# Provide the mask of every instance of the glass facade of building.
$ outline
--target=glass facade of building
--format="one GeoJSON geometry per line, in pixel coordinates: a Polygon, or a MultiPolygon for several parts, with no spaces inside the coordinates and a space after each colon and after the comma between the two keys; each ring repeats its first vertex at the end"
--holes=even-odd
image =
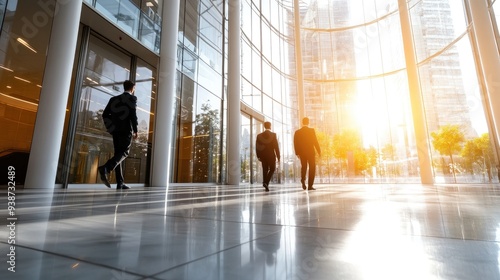
{"type": "MultiPolygon", "coordinates": [[[[425,127],[434,183],[498,183],[499,146],[478,53],[469,0],[408,0],[409,30],[404,28],[401,18],[401,0],[241,0],[240,44],[241,70],[240,98],[241,102],[240,170],[242,183],[262,182],[261,166],[255,155],[255,136],[263,130],[262,123],[269,120],[278,137],[282,158],[272,183],[297,182],[300,166],[293,149],[293,134],[300,126],[300,116],[308,116],[318,135],[322,151],[317,170],[317,183],[421,183],[419,153],[423,145],[416,140],[415,124],[425,127]],[[424,117],[416,117],[411,97],[403,32],[411,32],[424,117]],[[299,11],[299,22],[295,21],[295,10],[299,11]]],[[[148,185],[156,126],[166,124],[155,118],[158,91],[161,32],[163,1],[129,0],[85,0],[82,5],[105,19],[106,27],[89,26],[82,17],[67,110],[56,184],[100,184],[96,168],[111,156],[113,149],[111,137],[104,131],[100,115],[109,98],[120,93],[122,80],[131,79],[137,82],[139,137],[124,165],[126,182],[148,185]],[[104,29],[118,30],[136,42],[137,46],[121,45],[104,33],[104,29]]],[[[175,104],[170,181],[178,183],[226,183],[228,127],[228,33],[230,0],[179,0],[178,42],[161,42],[177,45],[175,104]]],[[[7,132],[0,136],[0,167],[15,164],[20,185],[24,179],[31,147],[55,7],[51,1],[40,1],[35,5],[22,1],[0,1],[0,126],[7,132]]],[[[498,47],[500,41],[497,18],[500,13],[498,1],[488,0],[498,47]]]]}
{"type": "Polygon", "coordinates": [[[323,138],[325,151],[321,160],[320,174],[322,182],[420,182],[417,148],[413,126],[414,121],[425,121],[432,157],[432,164],[435,183],[463,182],[496,182],[495,154],[490,141],[479,147],[480,139],[489,139],[492,123],[487,121],[488,112],[484,110],[476,67],[469,23],[470,13],[463,1],[430,0],[408,1],[418,74],[424,107],[425,119],[414,120],[410,98],[398,4],[397,0],[375,1],[336,0],[332,1],[311,0],[308,7],[302,12],[301,33],[304,81],[305,115],[311,117],[323,138]],[[445,128],[450,128],[461,136],[455,149],[451,151],[437,144],[446,137],[445,128]]]}
{"type": "Polygon", "coordinates": [[[222,138],[224,82],[224,59],[223,52],[225,35],[223,31],[224,17],[224,1],[181,1],[178,40],[178,78],[177,88],[179,95],[177,122],[175,145],[173,181],[181,183],[192,182],[194,183],[221,182],[222,164],[222,138]]]}
{"type": "MultiPolygon", "coordinates": [[[[17,167],[18,183],[23,183],[26,172],[40,94],[46,59],[46,53],[52,26],[52,17],[54,13],[54,6],[50,4],[46,6],[36,5],[28,1],[0,1],[0,7],[2,16],[0,40],[0,126],[4,132],[0,137],[0,165],[5,171],[9,164],[17,167]]],[[[2,178],[0,184],[6,184],[6,178],[2,178]]]]}
{"type": "Polygon", "coordinates": [[[262,182],[261,165],[255,155],[255,136],[263,130],[262,124],[263,120],[272,122],[272,131],[277,133],[282,158],[281,163],[274,177],[272,182],[291,181],[296,173],[295,155],[292,144],[293,131],[299,124],[291,122],[291,116],[297,109],[292,103],[291,97],[296,89],[294,35],[294,27],[293,6],[287,1],[253,1],[243,0],[241,11],[241,56],[242,60],[241,69],[241,101],[256,111],[261,113],[264,119],[260,119],[256,116],[246,116],[248,125],[242,126],[241,153],[243,166],[249,167],[242,170],[242,181],[254,183],[262,182]]]}

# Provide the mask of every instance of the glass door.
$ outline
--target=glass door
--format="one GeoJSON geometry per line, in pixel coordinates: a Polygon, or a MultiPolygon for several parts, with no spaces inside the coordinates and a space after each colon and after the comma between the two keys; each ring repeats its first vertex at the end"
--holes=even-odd
{"type": "MultiPolygon", "coordinates": [[[[100,183],[96,168],[104,163],[114,154],[111,134],[107,133],[102,120],[102,113],[110,98],[123,92],[122,82],[130,78],[131,57],[94,36],[91,36],[86,57],[80,101],[77,109],[75,137],[70,166],[69,183],[78,184],[89,184],[100,183]]],[[[124,173],[127,183],[138,182],[138,177],[131,178],[129,170],[125,166],[124,173]]],[[[114,182],[114,171],[109,178],[114,182]]]]}
{"type": "Polygon", "coordinates": [[[252,183],[254,183],[263,182],[262,169],[262,165],[258,159],[256,155],[255,148],[255,144],[257,135],[263,131],[263,122],[258,120],[254,118],[252,118],[252,125],[253,131],[252,136],[252,140],[251,142],[253,147],[252,152],[252,183]]]}
{"type": "Polygon", "coordinates": [[[241,168],[241,178],[240,182],[253,184],[258,182],[262,182],[262,167],[256,156],[255,149],[255,143],[257,134],[263,131],[263,122],[255,118],[255,117],[242,112],[241,115],[241,150],[240,154],[241,168]]]}
{"type": "Polygon", "coordinates": [[[240,183],[251,183],[252,157],[253,144],[252,143],[252,134],[251,117],[245,113],[241,113],[241,137],[240,146],[241,176],[240,183]]]}

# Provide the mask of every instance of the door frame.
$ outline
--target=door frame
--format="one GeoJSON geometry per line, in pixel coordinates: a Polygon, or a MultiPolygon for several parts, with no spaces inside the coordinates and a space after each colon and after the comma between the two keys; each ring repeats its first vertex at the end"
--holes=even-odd
{"type": "MultiPolygon", "coordinates": [[[[250,165],[250,176],[249,180],[250,184],[256,183],[254,181],[255,176],[254,171],[254,164],[258,164],[255,157],[255,143],[256,135],[262,131],[262,125],[260,129],[254,132],[254,127],[257,122],[263,124],[265,120],[265,116],[261,113],[250,107],[246,104],[240,101],[240,114],[248,116],[250,120],[250,153],[250,157],[249,161],[250,165]]],[[[259,168],[256,165],[255,168],[259,168]]]]}

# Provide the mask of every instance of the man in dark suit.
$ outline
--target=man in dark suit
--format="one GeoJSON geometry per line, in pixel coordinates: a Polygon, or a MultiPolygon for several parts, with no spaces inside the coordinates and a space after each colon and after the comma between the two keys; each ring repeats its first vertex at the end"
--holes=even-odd
{"type": "Polygon", "coordinates": [[[264,125],[265,131],[257,135],[256,142],[256,153],[257,157],[262,164],[263,174],[263,186],[267,192],[269,190],[268,186],[276,167],[276,159],[280,162],[280,153],[276,133],[271,132],[271,122],[265,122],[264,125]]]}
{"type": "Polygon", "coordinates": [[[315,149],[320,157],[321,156],[321,152],[319,144],[316,137],[315,130],[308,127],[309,123],[309,118],[305,117],[302,121],[303,126],[295,132],[294,137],[294,145],[295,153],[299,158],[301,162],[301,180],[302,188],[306,190],[305,180],[306,172],[309,165],[308,182],[307,190],[315,190],[313,186],[315,175],[316,168],[315,161],[315,149]]]}
{"type": "Polygon", "coordinates": [[[124,184],[124,178],[122,172],[122,162],[129,154],[130,147],[132,142],[132,138],[137,139],[137,129],[138,121],[136,113],[137,102],[137,98],[134,94],[135,90],[135,84],[128,80],[123,83],[124,91],[121,95],[115,96],[110,99],[103,112],[102,116],[106,129],[113,136],[114,156],[107,161],[104,165],[98,167],[99,174],[104,184],[109,188],[111,187],[108,177],[109,172],[115,169],[116,175],[117,189],[129,189],[130,187],[124,184]]]}

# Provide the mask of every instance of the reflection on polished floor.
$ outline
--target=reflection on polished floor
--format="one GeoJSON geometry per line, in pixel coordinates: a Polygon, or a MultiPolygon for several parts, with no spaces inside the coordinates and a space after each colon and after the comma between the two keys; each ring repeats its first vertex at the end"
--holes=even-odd
{"type": "MultiPolygon", "coordinates": [[[[9,272],[7,262],[9,229],[4,225],[0,230],[0,279],[283,279],[500,279],[500,185],[448,185],[434,186],[412,185],[316,185],[317,191],[304,192],[298,184],[270,185],[271,192],[267,192],[260,186],[172,186],[168,188],[135,188],[125,191],[103,189],[35,190],[16,190],[16,273],[9,272]]],[[[6,193],[2,192],[0,212],[4,218],[7,214],[6,193]]]]}

